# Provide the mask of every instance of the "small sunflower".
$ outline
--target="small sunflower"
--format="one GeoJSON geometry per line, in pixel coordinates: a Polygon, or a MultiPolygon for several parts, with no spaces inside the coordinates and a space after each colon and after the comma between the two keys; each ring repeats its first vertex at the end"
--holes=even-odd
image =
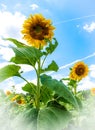
{"type": "Polygon", "coordinates": [[[6,93],[6,94],[8,97],[11,93],[12,95],[11,91],[7,90],[6,93]]]}
{"type": "Polygon", "coordinates": [[[17,100],[17,103],[20,104],[25,104],[25,100],[22,98],[19,100],[17,100]]]}
{"type": "Polygon", "coordinates": [[[90,91],[92,96],[95,96],[95,88],[91,88],[91,90],[90,91]]]}
{"type": "Polygon", "coordinates": [[[21,32],[22,32],[23,35],[24,33],[23,39],[25,39],[28,43],[29,44],[37,48],[41,47],[40,46],[42,47],[46,45],[46,43],[44,39],[46,38],[50,40],[51,40],[54,34],[53,31],[55,28],[56,27],[52,26],[52,24],[51,20],[47,19],[44,18],[43,15],[39,14],[34,14],[36,15],[31,15],[29,18],[24,21],[23,28],[21,32]]]}
{"type": "Polygon", "coordinates": [[[73,67],[71,70],[70,75],[70,79],[76,80],[80,80],[88,75],[89,70],[87,65],[83,62],[77,62],[73,67]]]}

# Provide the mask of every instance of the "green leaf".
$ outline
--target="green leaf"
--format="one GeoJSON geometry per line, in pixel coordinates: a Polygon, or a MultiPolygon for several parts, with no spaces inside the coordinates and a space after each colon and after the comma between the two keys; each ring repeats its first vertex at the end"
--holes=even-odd
{"type": "Polygon", "coordinates": [[[21,47],[26,46],[25,44],[15,39],[11,38],[4,38],[4,40],[6,40],[10,41],[16,45],[17,47],[21,47]]]}
{"type": "Polygon", "coordinates": [[[84,108],[83,107],[83,105],[80,99],[81,98],[75,97],[78,103],[80,109],[84,108]]]}
{"type": "Polygon", "coordinates": [[[35,64],[37,61],[42,55],[41,51],[40,51],[37,49],[33,47],[31,47],[25,46],[20,48],[14,47],[12,47],[13,50],[15,54],[15,58],[14,56],[11,60],[11,62],[13,62],[17,64],[26,64],[30,65],[35,66],[35,64]]]}
{"type": "Polygon", "coordinates": [[[46,42],[49,43],[49,46],[45,48],[46,52],[43,53],[46,55],[53,53],[57,46],[58,46],[58,42],[57,42],[56,38],[53,38],[54,42],[53,44],[50,40],[46,39],[46,42]]]}
{"type": "Polygon", "coordinates": [[[34,94],[36,89],[36,85],[35,85],[32,83],[27,83],[23,88],[22,86],[22,90],[23,90],[32,94],[34,94]]]}
{"type": "Polygon", "coordinates": [[[76,99],[69,89],[68,90],[67,86],[65,86],[62,82],[55,79],[52,79],[51,77],[44,74],[44,75],[41,76],[41,81],[42,85],[46,86],[47,87],[53,91],[56,91],[54,92],[60,96],[61,97],[65,97],[63,98],[67,100],[67,102],[68,102],[74,106],[74,107],[79,108],[78,104],[76,99]]]}
{"type": "Polygon", "coordinates": [[[30,129],[37,130],[37,124],[38,110],[35,108],[27,108],[29,109],[25,109],[25,111],[23,111],[22,115],[21,113],[22,121],[21,123],[26,127],[23,128],[27,128],[27,130],[29,129],[30,130],[30,129]]]}
{"type": "Polygon", "coordinates": [[[28,128],[32,128],[34,130],[61,130],[65,128],[68,124],[71,119],[71,114],[66,110],[55,107],[45,107],[47,108],[43,108],[38,111],[34,108],[31,108],[27,110],[26,108],[25,113],[23,112],[24,113],[22,118],[24,123],[28,128]]]}
{"type": "Polygon", "coordinates": [[[1,82],[7,79],[8,78],[12,77],[13,76],[19,76],[20,74],[19,75],[20,66],[14,65],[8,65],[0,69],[0,82],[1,82]]]}
{"type": "Polygon", "coordinates": [[[66,127],[66,126],[69,122],[71,120],[71,116],[69,112],[63,109],[62,109],[55,107],[46,107],[48,108],[42,109],[40,110],[38,114],[38,117],[37,122],[38,120],[38,124],[37,127],[38,125],[38,130],[61,130],[66,127]]]}
{"type": "Polygon", "coordinates": [[[50,100],[52,99],[52,91],[48,88],[44,86],[41,86],[40,93],[40,101],[44,103],[45,104],[50,100]]]}
{"type": "Polygon", "coordinates": [[[57,72],[59,68],[55,61],[53,60],[51,64],[49,64],[47,68],[41,70],[42,73],[48,71],[56,71],[57,72]]]}

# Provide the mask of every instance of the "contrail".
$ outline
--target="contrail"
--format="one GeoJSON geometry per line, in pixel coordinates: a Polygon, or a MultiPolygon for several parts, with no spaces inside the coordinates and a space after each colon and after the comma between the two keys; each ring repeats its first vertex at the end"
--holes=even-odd
{"type": "Polygon", "coordinates": [[[72,65],[77,62],[80,61],[88,59],[94,56],[95,56],[95,53],[92,54],[85,57],[74,61],[70,63],[60,67],[59,70],[60,70],[72,65]]]}
{"type": "MultiPolygon", "coordinates": [[[[76,62],[85,60],[95,56],[95,52],[93,53],[92,54],[80,59],[74,61],[68,64],[64,65],[60,67],[59,66],[59,70],[64,69],[76,63],[76,62]]],[[[48,73],[50,76],[51,74],[55,72],[52,72],[54,71],[48,73]]]]}
{"type": "Polygon", "coordinates": [[[54,25],[60,24],[63,23],[69,22],[82,19],[91,17],[95,17],[95,14],[91,15],[89,15],[76,18],[69,19],[58,22],[54,23],[54,25]]]}

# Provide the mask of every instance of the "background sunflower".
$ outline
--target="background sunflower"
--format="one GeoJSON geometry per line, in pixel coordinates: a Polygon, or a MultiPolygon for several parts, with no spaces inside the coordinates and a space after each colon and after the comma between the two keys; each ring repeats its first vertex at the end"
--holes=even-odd
{"type": "Polygon", "coordinates": [[[70,79],[76,80],[80,80],[88,75],[89,69],[88,71],[88,66],[83,62],[77,62],[73,67],[71,70],[70,75],[70,79]]]}

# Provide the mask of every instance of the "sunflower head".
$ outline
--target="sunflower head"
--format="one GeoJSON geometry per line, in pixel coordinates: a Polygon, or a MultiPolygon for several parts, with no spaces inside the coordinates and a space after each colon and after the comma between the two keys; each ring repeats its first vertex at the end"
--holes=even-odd
{"type": "Polygon", "coordinates": [[[70,75],[69,74],[70,79],[76,80],[80,80],[88,75],[89,70],[87,65],[83,62],[77,62],[73,67],[71,70],[70,75]]]}
{"type": "Polygon", "coordinates": [[[22,98],[16,101],[18,102],[16,103],[21,104],[25,104],[25,100],[22,98]]]}
{"type": "Polygon", "coordinates": [[[6,93],[6,94],[8,97],[11,93],[12,95],[11,91],[7,90],[6,93]]]}
{"type": "Polygon", "coordinates": [[[95,88],[91,88],[91,90],[90,91],[92,96],[95,96],[95,88]]]}
{"type": "Polygon", "coordinates": [[[46,39],[46,38],[50,40],[51,40],[54,34],[53,31],[55,28],[56,27],[52,26],[52,24],[51,20],[47,19],[44,18],[43,15],[39,14],[34,14],[36,15],[31,15],[29,18],[24,21],[23,27],[22,31],[21,31],[24,36],[23,35],[23,39],[25,39],[29,45],[31,45],[37,48],[42,47],[46,45],[46,43],[44,39],[46,39]]]}

